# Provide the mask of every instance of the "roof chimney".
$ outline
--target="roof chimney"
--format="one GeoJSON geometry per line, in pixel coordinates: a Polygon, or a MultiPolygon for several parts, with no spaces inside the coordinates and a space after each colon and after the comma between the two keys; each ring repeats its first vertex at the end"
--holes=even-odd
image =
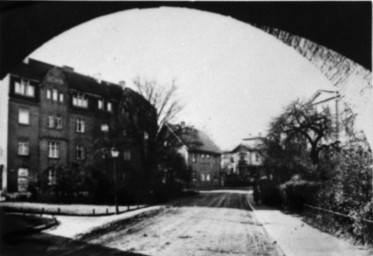
{"type": "Polygon", "coordinates": [[[74,68],[69,66],[64,65],[63,67],[62,65],[62,69],[67,72],[72,72],[70,73],[74,72],[74,68]]]}
{"type": "Polygon", "coordinates": [[[101,73],[97,73],[93,75],[93,78],[99,83],[101,83],[102,79],[101,77],[101,73]]]}
{"type": "Polygon", "coordinates": [[[126,82],[123,80],[122,80],[117,83],[121,86],[123,87],[121,88],[125,88],[126,86],[126,82]]]}

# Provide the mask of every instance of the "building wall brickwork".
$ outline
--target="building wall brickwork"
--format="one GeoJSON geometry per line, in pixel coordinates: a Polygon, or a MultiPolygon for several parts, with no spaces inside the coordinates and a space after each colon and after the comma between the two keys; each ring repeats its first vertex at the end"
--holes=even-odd
{"type": "MultiPolygon", "coordinates": [[[[117,85],[102,81],[98,81],[90,77],[75,73],[71,69],[67,70],[31,59],[28,63],[23,63],[10,74],[9,85],[8,120],[8,170],[7,175],[8,195],[15,194],[30,193],[30,184],[46,180],[40,177],[48,175],[48,185],[52,185],[52,173],[59,168],[69,168],[73,165],[81,163],[84,158],[93,153],[94,142],[105,135],[100,126],[105,123],[112,129],[114,125],[116,115],[120,113],[117,109],[119,101],[123,94],[123,88],[117,85]],[[29,111],[29,124],[20,124],[18,119],[20,108],[29,111]],[[83,159],[77,159],[77,145],[84,147],[83,159]],[[19,147],[27,151],[25,144],[28,145],[28,155],[18,155],[19,147]],[[77,130],[77,119],[81,120],[80,125],[80,131],[77,130]]],[[[122,152],[118,159],[118,175],[122,176],[130,170],[137,173],[144,173],[144,165],[140,147],[131,136],[144,133],[148,127],[142,127],[133,133],[129,134],[127,140],[122,144],[130,153],[130,158],[125,160],[122,152]]],[[[126,87],[126,98],[136,97],[135,104],[148,103],[142,97],[126,87]]],[[[147,109],[154,114],[154,109],[149,103],[147,109]]],[[[147,120],[147,122],[152,122],[156,125],[156,119],[147,120]]],[[[27,114],[23,113],[22,118],[27,118],[27,114]]],[[[139,120],[143,117],[135,117],[139,120]]]]}

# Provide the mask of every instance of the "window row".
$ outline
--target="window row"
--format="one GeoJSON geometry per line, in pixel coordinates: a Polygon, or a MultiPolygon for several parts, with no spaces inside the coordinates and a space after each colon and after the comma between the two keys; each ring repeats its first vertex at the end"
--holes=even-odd
{"type": "Polygon", "coordinates": [[[103,99],[99,99],[98,102],[98,109],[101,110],[105,110],[111,112],[113,111],[113,108],[112,103],[107,101],[105,105],[105,101],[103,99]],[[106,105],[106,109],[105,107],[106,105]]]}
{"type": "Polygon", "coordinates": [[[46,98],[53,101],[63,103],[64,101],[64,94],[59,92],[57,89],[47,89],[46,92],[46,98]]]}
{"type": "MultiPolygon", "coordinates": [[[[62,117],[58,115],[49,115],[48,117],[47,124],[48,128],[51,128],[62,129],[62,117]]],[[[30,125],[30,110],[25,108],[20,108],[18,114],[18,122],[19,124],[30,125]]],[[[84,119],[82,118],[76,118],[75,123],[75,128],[76,132],[80,133],[84,133],[85,132],[86,124],[84,119]]]]}
{"type": "Polygon", "coordinates": [[[201,154],[193,153],[191,154],[192,162],[213,163],[219,163],[220,160],[219,157],[217,157],[213,155],[205,154],[201,154]]]}
{"type": "MultiPolygon", "coordinates": [[[[49,141],[48,144],[48,157],[51,158],[59,158],[60,156],[60,143],[56,141],[49,141]]],[[[20,139],[18,142],[18,155],[21,156],[28,156],[30,153],[30,149],[29,140],[25,139],[20,139]]],[[[85,159],[85,155],[86,153],[85,148],[83,144],[77,144],[75,147],[75,159],[77,160],[81,160],[85,159]]],[[[123,158],[126,162],[127,161],[131,160],[132,156],[131,157],[131,152],[128,148],[123,151],[123,158]]]]}
{"type": "Polygon", "coordinates": [[[14,88],[15,94],[21,95],[29,97],[35,97],[35,86],[31,85],[29,80],[24,79],[19,80],[21,81],[15,81],[15,86],[14,88]]]}
{"type": "MultiPolygon", "coordinates": [[[[88,102],[88,98],[82,93],[77,93],[72,96],[72,102],[73,106],[83,108],[88,108],[89,104],[88,102]]],[[[108,101],[104,101],[103,99],[98,99],[97,104],[97,109],[106,111],[111,112],[113,111],[113,105],[112,103],[108,101]]]]}

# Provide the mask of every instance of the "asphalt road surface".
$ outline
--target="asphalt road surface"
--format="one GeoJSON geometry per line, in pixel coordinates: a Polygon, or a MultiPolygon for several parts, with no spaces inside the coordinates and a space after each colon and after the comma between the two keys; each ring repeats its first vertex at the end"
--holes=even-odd
{"type": "Polygon", "coordinates": [[[249,194],[245,193],[223,191],[225,192],[208,192],[192,197],[174,202],[162,209],[145,213],[129,220],[122,220],[84,235],[77,240],[73,240],[44,234],[34,235],[19,242],[18,250],[13,255],[63,255],[121,255],[144,256],[175,256],[246,255],[268,255],[273,256],[282,255],[275,242],[271,241],[262,226],[255,218],[247,198],[249,194]]]}

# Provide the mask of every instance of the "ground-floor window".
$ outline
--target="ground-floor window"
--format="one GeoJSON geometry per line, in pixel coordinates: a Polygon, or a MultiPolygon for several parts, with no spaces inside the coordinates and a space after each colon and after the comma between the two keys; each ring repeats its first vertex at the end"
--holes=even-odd
{"type": "Polygon", "coordinates": [[[205,174],[202,173],[201,176],[201,181],[205,181],[205,174]]]}
{"type": "Polygon", "coordinates": [[[50,168],[48,171],[48,185],[56,185],[57,183],[57,170],[53,168],[50,168]]]}
{"type": "Polygon", "coordinates": [[[20,167],[19,169],[18,167],[18,181],[17,179],[18,187],[18,192],[26,192],[28,190],[29,174],[29,169],[24,167],[20,167]]]}
{"type": "Polygon", "coordinates": [[[206,174],[206,181],[210,181],[211,179],[210,174],[206,174]]]}

